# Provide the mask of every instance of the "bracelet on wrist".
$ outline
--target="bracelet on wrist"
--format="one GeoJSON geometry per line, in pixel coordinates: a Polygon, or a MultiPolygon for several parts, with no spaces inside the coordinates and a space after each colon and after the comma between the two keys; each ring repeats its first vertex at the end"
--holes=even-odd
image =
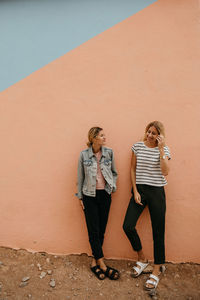
{"type": "Polygon", "coordinates": [[[160,158],[160,159],[165,160],[166,156],[165,155],[161,155],[160,158]]]}

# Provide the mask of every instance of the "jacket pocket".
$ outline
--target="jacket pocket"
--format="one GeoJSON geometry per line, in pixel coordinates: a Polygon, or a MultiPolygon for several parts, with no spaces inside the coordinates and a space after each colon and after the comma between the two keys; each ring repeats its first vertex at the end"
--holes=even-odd
{"type": "Polygon", "coordinates": [[[93,162],[92,164],[92,160],[84,160],[83,162],[84,166],[88,167],[91,166],[92,166],[93,162]]]}
{"type": "Polygon", "coordinates": [[[111,160],[109,159],[105,159],[107,160],[103,160],[105,161],[103,162],[106,167],[107,165],[107,167],[111,165],[111,160]]]}

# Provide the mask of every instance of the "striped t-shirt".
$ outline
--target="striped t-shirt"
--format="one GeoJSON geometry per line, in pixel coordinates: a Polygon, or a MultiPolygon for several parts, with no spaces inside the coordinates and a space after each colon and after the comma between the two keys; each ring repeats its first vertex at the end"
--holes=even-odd
{"type": "MultiPolygon", "coordinates": [[[[136,157],[136,184],[145,184],[153,186],[163,186],[167,184],[166,178],[164,176],[161,171],[160,162],[160,153],[158,147],[152,148],[147,147],[144,143],[145,142],[136,142],[132,147],[132,151],[135,153],[136,157]]],[[[170,152],[169,148],[166,146],[164,146],[164,152],[168,159],[171,159],[170,152]]]]}

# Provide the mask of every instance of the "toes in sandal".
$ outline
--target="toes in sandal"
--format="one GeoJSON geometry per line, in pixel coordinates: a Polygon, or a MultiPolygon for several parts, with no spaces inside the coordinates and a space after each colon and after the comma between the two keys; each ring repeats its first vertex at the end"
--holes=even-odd
{"type": "Polygon", "coordinates": [[[99,266],[95,266],[90,268],[91,270],[99,280],[104,280],[105,279],[105,275],[103,271],[101,270],[99,266]]]}
{"type": "Polygon", "coordinates": [[[108,266],[107,267],[106,271],[103,271],[106,277],[107,277],[112,280],[116,280],[119,279],[120,275],[118,270],[115,269],[108,266]]]}
{"type": "Polygon", "coordinates": [[[133,267],[133,271],[134,271],[136,272],[131,275],[135,278],[139,276],[149,264],[148,262],[145,263],[138,261],[136,262],[136,266],[133,267]]]}
{"type": "Polygon", "coordinates": [[[145,284],[144,288],[149,291],[154,290],[157,288],[159,282],[159,278],[156,276],[152,274],[148,277],[151,278],[147,280],[145,284]],[[147,286],[148,284],[152,285],[152,287],[147,286]],[[154,280],[151,280],[152,279],[154,280]]]}

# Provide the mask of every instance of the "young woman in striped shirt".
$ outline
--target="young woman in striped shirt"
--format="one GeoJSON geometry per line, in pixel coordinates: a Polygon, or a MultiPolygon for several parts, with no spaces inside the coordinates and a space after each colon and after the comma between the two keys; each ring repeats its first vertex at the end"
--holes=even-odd
{"type": "Polygon", "coordinates": [[[165,176],[167,176],[169,172],[169,160],[171,159],[169,149],[165,144],[165,136],[164,127],[162,123],[158,121],[153,121],[146,126],[144,138],[142,142],[135,143],[132,147],[131,174],[132,188],[132,195],[126,214],[123,226],[123,228],[134,250],[137,251],[138,256],[138,260],[133,268],[133,276],[138,277],[144,270],[148,266],[148,262],[143,252],[141,242],[135,227],[138,219],[147,204],[150,214],[153,234],[154,250],[154,266],[152,274],[145,284],[145,289],[152,290],[158,286],[160,272],[164,269],[163,265],[165,262],[165,247],[164,243],[165,223],[165,218],[166,204],[164,187],[167,183],[165,176]]]}

